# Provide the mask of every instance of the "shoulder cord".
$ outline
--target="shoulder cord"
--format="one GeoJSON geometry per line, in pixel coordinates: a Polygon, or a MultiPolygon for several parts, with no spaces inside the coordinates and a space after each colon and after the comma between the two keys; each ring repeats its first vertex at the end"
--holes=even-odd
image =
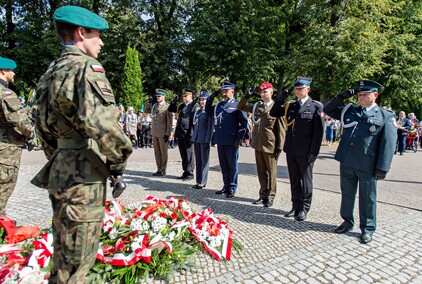
{"type": "Polygon", "coordinates": [[[286,103],[285,108],[285,112],[283,118],[284,122],[285,120],[286,128],[295,123],[295,119],[294,119],[290,122],[287,121],[287,115],[288,109],[290,105],[291,102],[290,101],[286,103]]]}
{"type": "Polygon", "coordinates": [[[200,108],[196,110],[194,114],[193,121],[193,125],[197,125],[198,123],[199,117],[203,111],[203,108],[200,108]],[[200,111],[202,112],[198,114],[198,111],[200,111]]]}
{"type": "Polygon", "coordinates": [[[155,113],[155,111],[157,103],[156,103],[152,106],[151,111],[150,117],[153,119],[158,115],[155,113]]]}
{"type": "Polygon", "coordinates": [[[217,103],[214,108],[214,115],[215,125],[219,124],[218,123],[219,120],[221,123],[222,118],[222,114],[224,110],[222,110],[217,116],[217,109],[219,105],[222,101],[221,101],[217,103]]]}
{"type": "MultiPolygon", "coordinates": [[[[349,103],[342,109],[340,121],[341,121],[341,134],[343,134],[345,128],[356,127],[356,125],[359,123],[356,121],[354,121],[348,124],[345,124],[344,121],[344,115],[349,108],[353,105],[353,103],[349,103]]],[[[352,132],[353,134],[354,130],[354,128],[352,132]]]]}
{"type": "Polygon", "coordinates": [[[263,102],[257,102],[253,105],[252,114],[252,120],[254,123],[254,125],[259,125],[261,121],[261,118],[257,119],[255,119],[255,116],[256,108],[260,106],[259,105],[263,102]]]}

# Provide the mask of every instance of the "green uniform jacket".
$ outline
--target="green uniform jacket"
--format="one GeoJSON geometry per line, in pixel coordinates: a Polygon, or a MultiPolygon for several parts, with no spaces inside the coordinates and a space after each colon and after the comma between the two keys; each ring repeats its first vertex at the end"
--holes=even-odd
{"type": "Polygon", "coordinates": [[[65,46],[59,59],[53,62],[39,81],[37,87],[36,101],[38,112],[36,128],[37,133],[49,162],[46,166],[32,181],[37,186],[50,189],[63,190],[79,183],[96,183],[105,182],[105,177],[90,162],[80,150],[69,147],[58,146],[58,139],[72,140],[61,124],[65,123],[74,129],[88,141],[88,145],[108,164],[111,170],[123,170],[132,151],[132,146],[130,141],[118,124],[120,112],[115,105],[115,99],[110,84],[105,75],[104,69],[97,60],[85,54],[75,46],[65,46]],[[57,111],[64,117],[66,122],[58,118],[57,111]]]}
{"type": "MultiPolygon", "coordinates": [[[[393,158],[397,137],[397,130],[395,126],[395,114],[391,111],[381,108],[377,105],[365,113],[362,113],[362,107],[352,104],[344,114],[343,120],[346,125],[357,122],[356,126],[344,127],[339,146],[335,155],[335,159],[343,164],[343,165],[364,171],[374,173],[376,169],[388,172],[393,158]]],[[[324,106],[324,112],[334,118],[340,120],[343,107],[338,107],[344,101],[340,96],[336,96],[324,106]]]]}

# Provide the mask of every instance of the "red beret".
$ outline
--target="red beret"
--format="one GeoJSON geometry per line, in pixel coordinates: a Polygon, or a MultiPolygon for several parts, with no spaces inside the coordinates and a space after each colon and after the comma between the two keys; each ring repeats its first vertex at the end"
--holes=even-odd
{"type": "Polygon", "coordinates": [[[258,88],[258,92],[261,92],[267,89],[272,88],[273,88],[273,85],[271,83],[267,82],[263,82],[263,84],[262,82],[258,88]]]}

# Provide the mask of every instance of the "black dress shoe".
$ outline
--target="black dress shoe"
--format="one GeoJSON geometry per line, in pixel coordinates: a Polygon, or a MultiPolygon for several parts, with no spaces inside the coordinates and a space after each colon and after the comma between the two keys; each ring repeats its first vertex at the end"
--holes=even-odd
{"type": "Polygon", "coordinates": [[[267,200],[264,200],[263,205],[265,207],[271,207],[273,204],[273,200],[269,199],[265,199],[267,200]]]}
{"type": "Polygon", "coordinates": [[[159,172],[158,170],[157,172],[152,174],[153,176],[157,176],[161,174],[160,170],[159,172]]]}
{"type": "Polygon", "coordinates": [[[220,195],[227,193],[228,191],[228,189],[226,188],[224,188],[216,192],[214,193],[220,195]]]}
{"type": "Polygon", "coordinates": [[[349,227],[342,225],[340,225],[340,226],[336,228],[334,232],[338,234],[343,234],[348,232],[353,229],[351,228],[353,227],[349,227]]]}
{"type": "Polygon", "coordinates": [[[226,198],[230,198],[234,197],[235,193],[233,189],[229,189],[226,194],[226,198]]]}
{"type": "Polygon", "coordinates": [[[182,176],[176,178],[179,179],[184,180],[186,178],[187,174],[185,173],[183,173],[182,176]]]}
{"type": "Polygon", "coordinates": [[[284,217],[293,217],[297,215],[296,212],[296,210],[295,209],[291,209],[288,213],[284,214],[284,217]]]}
{"type": "Polygon", "coordinates": [[[297,215],[296,217],[295,215],[295,220],[298,221],[304,221],[306,219],[307,215],[307,213],[303,210],[301,210],[297,215]]]}
{"type": "Polygon", "coordinates": [[[362,234],[360,238],[360,240],[362,244],[366,244],[372,241],[372,234],[362,234]]]}
{"type": "Polygon", "coordinates": [[[185,176],[186,177],[182,179],[185,181],[186,181],[194,179],[194,175],[193,174],[189,174],[185,176]]]}
{"type": "Polygon", "coordinates": [[[164,176],[165,174],[165,172],[164,172],[159,171],[153,174],[155,176],[164,176]]]}
{"type": "Polygon", "coordinates": [[[197,184],[193,186],[192,187],[192,188],[199,189],[205,188],[206,184],[200,185],[202,184],[197,184]]]}
{"type": "Polygon", "coordinates": [[[263,198],[260,198],[256,200],[251,203],[257,205],[259,204],[262,204],[264,200],[263,198]]]}

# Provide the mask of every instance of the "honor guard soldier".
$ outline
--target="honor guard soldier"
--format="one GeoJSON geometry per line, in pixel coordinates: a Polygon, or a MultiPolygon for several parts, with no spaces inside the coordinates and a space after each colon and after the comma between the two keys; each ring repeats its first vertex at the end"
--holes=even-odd
{"type": "Polygon", "coordinates": [[[259,182],[260,182],[259,198],[252,203],[255,204],[263,204],[264,207],[271,207],[276,194],[277,186],[277,160],[283,148],[286,129],[284,120],[280,118],[276,118],[269,115],[274,103],[272,99],[273,91],[272,83],[264,82],[257,88],[262,100],[252,104],[247,104],[247,100],[251,97],[253,90],[251,89],[243,96],[238,105],[238,109],[252,114],[253,129],[252,134],[251,147],[255,149],[255,155],[259,182]]]}
{"type": "Polygon", "coordinates": [[[201,91],[199,98],[199,108],[195,111],[193,119],[192,142],[194,143],[194,147],[196,166],[196,184],[192,187],[196,189],[201,189],[205,187],[207,183],[209,167],[210,153],[210,148],[214,127],[214,123],[213,116],[209,114],[205,111],[205,106],[209,95],[206,91],[201,91]]]}
{"type": "Polygon", "coordinates": [[[192,180],[194,176],[193,172],[195,165],[194,155],[193,150],[192,143],[191,138],[192,140],[193,117],[196,111],[199,106],[193,99],[194,91],[190,89],[184,89],[182,92],[182,97],[183,103],[176,105],[179,99],[179,95],[176,95],[169,106],[168,111],[176,114],[177,120],[175,132],[174,137],[177,141],[180,154],[182,160],[182,164],[183,174],[177,179],[188,180],[192,180]]]}
{"type": "Polygon", "coordinates": [[[294,84],[294,90],[297,100],[283,104],[288,95],[288,91],[283,91],[270,111],[270,115],[276,117],[284,117],[287,127],[286,138],[283,149],[286,154],[289,175],[291,186],[292,209],[283,216],[287,217],[293,217],[298,221],[304,221],[306,218],[311,206],[313,189],[313,169],[314,163],[319,153],[323,136],[323,121],[321,115],[323,105],[319,102],[314,100],[308,95],[310,90],[311,78],[299,77],[294,84]]]}
{"type": "Polygon", "coordinates": [[[151,130],[151,134],[152,138],[155,157],[157,168],[157,172],[152,175],[156,176],[163,176],[166,174],[168,159],[168,146],[167,144],[171,135],[173,115],[172,113],[168,111],[169,104],[165,102],[166,91],[161,89],[156,89],[155,94],[146,105],[145,109],[145,113],[149,113],[152,121],[151,130]]]}
{"type": "Polygon", "coordinates": [[[14,69],[17,67],[16,62],[8,58],[0,57],[0,146],[0,216],[5,214],[6,204],[16,185],[22,152],[25,141],[29,140],[32,136],[33,129],[31,121],[21,103],[18,97],[13,91],[8,88],[8,84],[14,81],[14,69]]]}
{"type": "Polygon", "coordinates": [[[357,82],[358,105],[350,103],[344,107],[340,107],[344,100],[354,95],[356,90],[348,90],[336,96],[323,107],[325,113],[341,121],[342,133],[340,143],[335,155],[335,159],[340,162],[340,184],[342,196],[340,214],[344,221],[334,232],[341,234],[350,231],[354,225],[354,217],[353,213],[357,190],[359,183],[359,212],[361,236],[360,241],[365,244],[371,241],[376,228],[376,197],[377,181],[385,178],[391,164],[394,153],[397,136],[395,124],[395,114],[391,111],[379,107],[376,103],[379,89],[383,86],[376,82],[368,80],[362,80],[357,82]]]}
{"type": "Polygon", "coordinates": [[[48,189],[53,209],[53,219],[52,223],[54,243],[53,265],[48,283],[86,283],[86,275],[95,262],[103,218],[106,195],[106,180],[109,175],[115,180],[120,179],[132,150],[131,142],[118,124],[120,112],[115,105],[115,98],[110,84],[105,75],[105,70],[96,59],[104,43],[100,37],[102,32],[108,28],[107,21],[91,11],[75,6],[63,6],[55,11],[53,15],[55,28],[62,39],[64,44],[61,55],[58,59],[51,63],[48,69],[38,82],[35,100],[38,112],[36,129],[48,162],[31,182],[39,187],[48,189]]]}
{"type": "Polygon", "coordinates": [[[206,107],[205,107],[208,114],[213,115],[215,127],[213,141],[217,146],[219,162],[222,172],[224,185],[222,189],[216,192],[216,194],[226,194],[227,198],[235,197],[234,196],[238,186],[238,158],[240,141],[245,135],[247,124],[247,118],[244,112],[237,109],[239,101],[234,98],[235,92],[235,85],[229,82],[222,82],[221,87],[223,101],[218,102],[215,106],[212,106],[213,100],[219,93],[219,91],[215,91],[207,100],[206,107]]]}

